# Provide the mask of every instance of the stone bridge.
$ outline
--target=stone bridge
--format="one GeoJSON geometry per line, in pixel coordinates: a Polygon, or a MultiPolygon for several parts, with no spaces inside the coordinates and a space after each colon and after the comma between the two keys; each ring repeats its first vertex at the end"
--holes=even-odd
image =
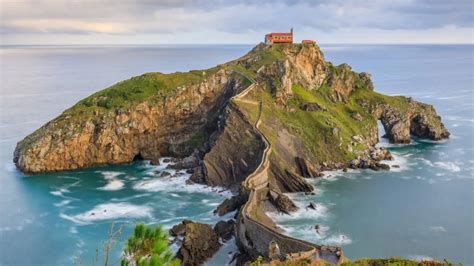
{"type": "MultiPolygon", "coordinates": [[[[282,232],[265,213],[260,207],[260,203],[267,200],[269,190],[268,181],[269,157],[271,153],[271,144],[265,136],[259,129],[263,110],[261,102],[254,102],[258,105],[259,111],[258,118],[254,126],[254,130],[259,133],[262,140],[265,144],[265,148],[260,163],[254,172],[249,175],[243,183],[244,188],[249,194],[248,200],[245,205],[241,208],[237,221],[236,235],[239,245],[246,250],[249,255],[254,258],[260,255],[269,260],[269,245],[272,240],[278,244],[282,257],[292,260],[307,258],[315,260],[322,259],[332,264],[339,264],[343,255],[340,247],[322,246],[288,236],[282,233],[282,232]]],[[[242,98],[258,85],[254,83],[230,100],[237,101],[250,102],[242,98]]]]}

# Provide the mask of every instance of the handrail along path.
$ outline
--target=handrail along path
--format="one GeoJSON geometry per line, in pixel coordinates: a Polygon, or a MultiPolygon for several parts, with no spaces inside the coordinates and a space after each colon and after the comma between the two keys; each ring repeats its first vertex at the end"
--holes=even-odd
{"type": "MultiPolygon", "coordinates": [[[[250,191],[248,199],[239,213],[239,217],[237,225],[237,237],[241,245],[246,249],[248,253],[254,256],[262,255],[268,259],[268,246],[271,241],[275,241],[279,246],[282,255],[291,260],[305,258],[317,259],[321,258],[333,264],[340,264],[342,257],[342,251],[340,247],[326,246],[322,246],[298,239],[282,234],[276,226],[273,227],[261,222],[252,214],[258,212],[258,203],[263,194],[264,198],[268,189],[268,171],[270,164],[269,158],[271,153],[271,144],[264,134],[259,130],[263,109],[261,100],[258,104],[259,111],[257,120],[253,126],[255,131],[258,133],[265,145],[261,160],[258,166],[243,182],[243,186],[250,191]]],[[[258,85],[252,80],[253,83],[244,90],[231,98],[231,101],[238,101],[249,102],[251,101],[241,99],[258,85]]]]}

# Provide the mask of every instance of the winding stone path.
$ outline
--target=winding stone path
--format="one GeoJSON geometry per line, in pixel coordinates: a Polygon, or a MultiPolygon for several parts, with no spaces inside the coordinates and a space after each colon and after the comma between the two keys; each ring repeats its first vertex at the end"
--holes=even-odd
{"type": "Polygon", "coordinates": [[[255,82],[243,91],[231,98],[231,100],[249,103],[258,104],[259,111],[257,120],[254,126],[255,131],[258,132],[265,146],[261,161],[256,170],[247,177],[243,183],[244,188],[249,192],[249,199],[240,211],[237,226],[237,236],[238,240],[244,249],[252,256],[264,255],[265,259],[269,257],[268,250],[270,241],[275,241],[278,245],[280,249],[280,253],[287,259],[293,260],[305,258],[318,259],[323,259],[332,264],[339,264],[342,257],[342,252],[341,247],[321,246],[285,235],[279,231],[281,231],[265,213],[259,208],[258,203],[266,198],[269,190],[268,181],[268,171],[270,164],[269,157],[271,153],[271,144],[259,128],[263,111],[262,102],[258,102],[242,99],[258,85],[255,82]]]}

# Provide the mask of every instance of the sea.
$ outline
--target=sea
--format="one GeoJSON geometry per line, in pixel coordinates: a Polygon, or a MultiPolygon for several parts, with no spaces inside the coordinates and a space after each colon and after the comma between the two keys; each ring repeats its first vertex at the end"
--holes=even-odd
{"type": "MultiPolygon", "coordinates": [[[[119,264],[124,241],[138,221],[151,225],[160,224],[167,228],[186,219],[212,224],[220,220],[233,218],[234,212],[222,217],[213,216],[213,209],[231,193],[222,188],[199,185],[186,185],[187,172],[167,169],[169,158],[163,158],[160,165],[154,166],[145,161],[135,161],[127,164],[40,175],[25,175],[17,170],[11,159],[17,142],[79,100],[118,81],[147,72],[159,71],[165,73],[207,68],[237,58],[251,49],[254,45],[198,45],[70,46],[0,46],[0,265],[94,265],[102,262],[110,228],[122,232],[114,238],[110,255],[112,265],[119,264]],[[165,171],[171,175],[162,176],[165,171]]],[[[300,208],[291,215],[269,214],[287,234],[320,244],[341,245],[346,256],[353,260],[364,257],[374,258],[396,256],[414,259],[435,259],[474,265],[474,45],[339,45],[320,45],[326,59],[336,64],[349,63],[355,71],[370,72],[377,91],[391,95],[404,95],[435,106],[444,123],[452,134],[449,140],[437,142],[415,139],[408,145],[392,145],[381,137],[379,145],[388,147],[396,159],[387,163],[399,166],[388,171],[356,170],[327,172],[323,178],[307,180],[315,186],[315,195],[288,194],[300,208]],[[305,208],[311,201],[317,205],[316,210],[305,208]],[[321,225],[318,233],[313,229],[316,224],[321,225]]],[[[236,251],[235,241],[230,239],[206,265],[226,265],[236,251]]]]}

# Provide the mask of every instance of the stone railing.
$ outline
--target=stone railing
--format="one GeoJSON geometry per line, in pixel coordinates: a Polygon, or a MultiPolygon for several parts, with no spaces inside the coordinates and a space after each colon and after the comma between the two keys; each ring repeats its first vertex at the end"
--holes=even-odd
{"type": "MultiPolygon", "coordinates": [[[[262,197],[265,198],[268,191],[268,171],[270,163],[269,158],[271,151],[271,144],[262,132],[258,128],[261,122],[261,118],[263,111],[262,103],[259,101],[259,114],[254,126],[255,131],[258,132],[265,145],[265,148],[259,166],[243,181],[243,186],[250,192],[248,200],[240,212],[237,227],[237,236],[239,243],[251,256],[255,257],[261,255],[268,259],[268,249],[270,241],[275,241],[278,245],[281,253],[286,259],[294,260],[306,258],[317,259],[322,258],[333,264],[339,264],[342,257],[342,251],[340,247],[333,247],[321,246],[282,234],[278,228],[273,224],[266,224],[260,221],[256,213],[262,212],[260,215],[265,215],[259,208],[258,204],[262,197]]],[[[257,84],[253,84],[231,99],[238,100],[246,96],[257,84]]]]}

